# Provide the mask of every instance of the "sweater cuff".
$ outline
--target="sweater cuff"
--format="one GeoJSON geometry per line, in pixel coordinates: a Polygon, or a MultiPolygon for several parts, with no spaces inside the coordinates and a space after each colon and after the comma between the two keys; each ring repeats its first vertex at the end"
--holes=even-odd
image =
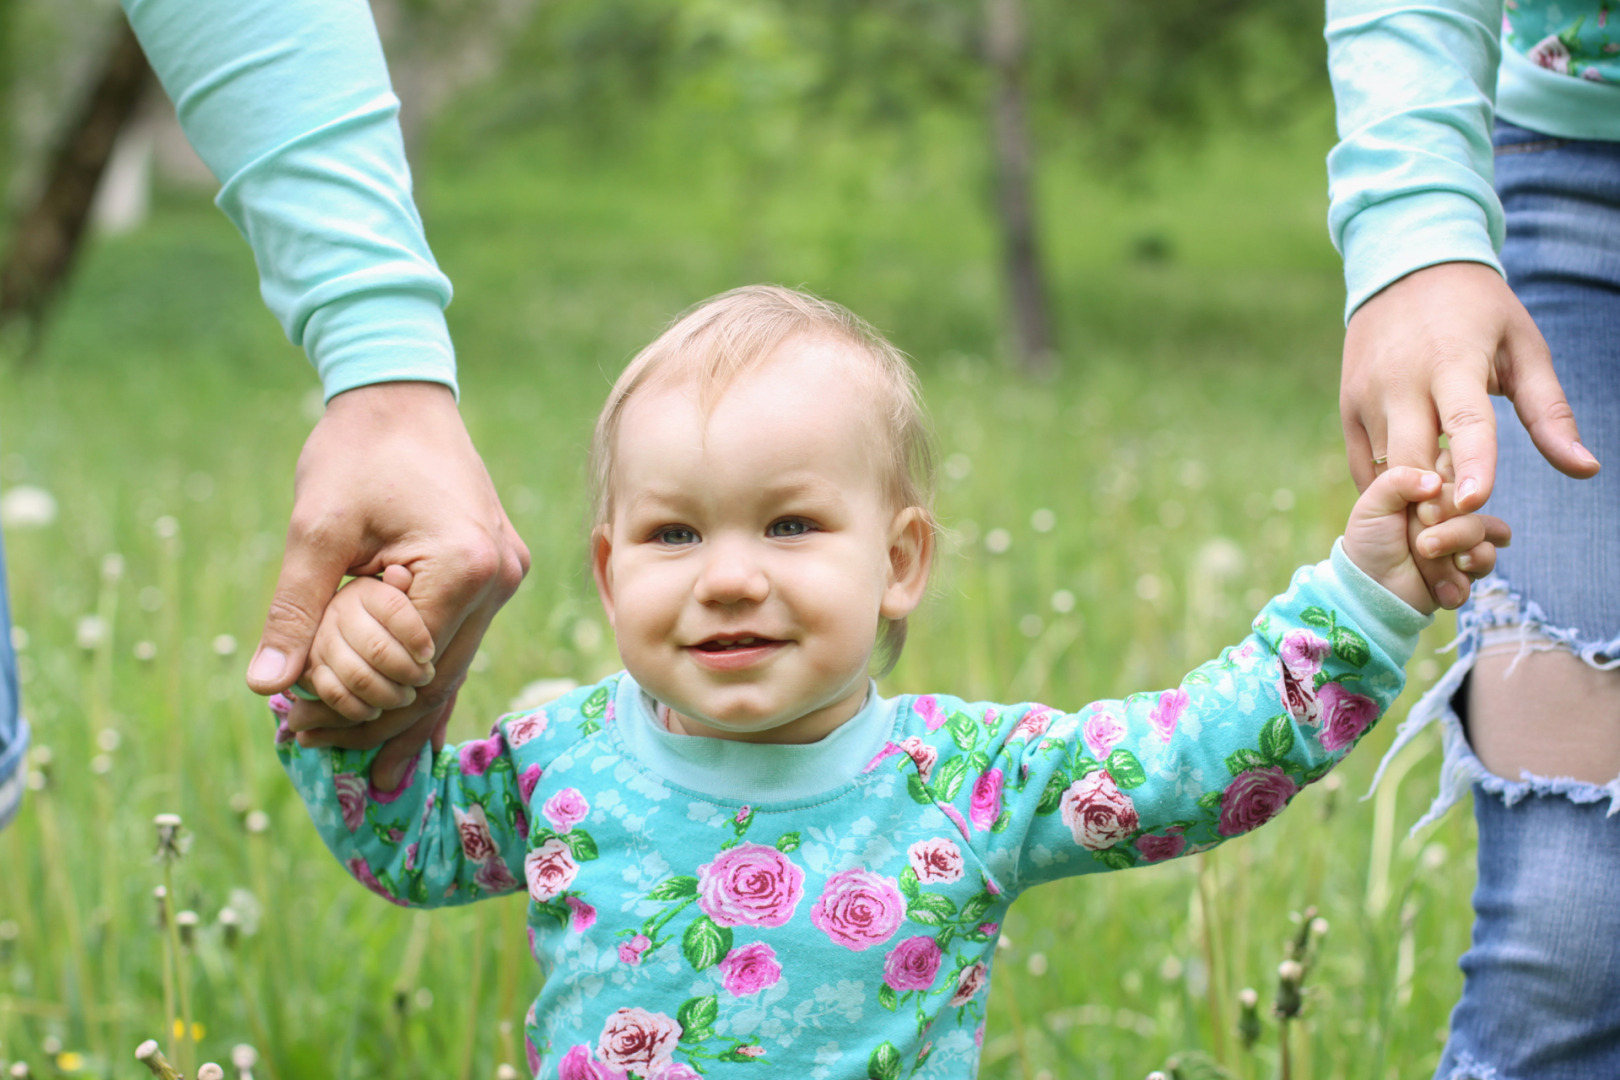
{"type": "Polygon", "coordinates": [[[1454,191],[1434,190],[1412,193],[1365,207],[1345,224],[1342,240],[1347,285],[1346,322],[1365,301],[1393,282],[1417,270],[1447,262],[1479,262],[1503,273],[1491,236],[1486,212],[1474,199],[1454,191]]]}
{"type": "Polygon", "coordinates": [[[1344,611],[1373,642],[1398,665],[1404,667],[1417,648],[1419,634],[1433,622],[1433,616],[1422,614],[1367,574],[1344,552],[1342,537],[1335,541],[1330,559],[1318,567],[1313,583],[1330,597],[1335,606],[1344,611]]]}
{"type": "Polygon", "coordinates": [[[385,382],[414,381],[441,383],[459,397],[453,348],[439,297],[426,292],[397,291],[350,295],[323,305],[310,314],[303,333],[303,344],[322,381],[326,400],[356,387],[385,382]]]}

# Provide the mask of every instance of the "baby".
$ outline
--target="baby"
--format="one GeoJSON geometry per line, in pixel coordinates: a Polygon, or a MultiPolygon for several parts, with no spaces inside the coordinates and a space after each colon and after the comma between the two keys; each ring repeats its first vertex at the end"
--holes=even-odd
{"type": "MultiPolygon", "coordinates": [[[[1443,499],[1440,475],[1393,468],[1362,494],[1329,560],[1297,572],[1288,591],[1261,611],[1248,638],[1167,690],[1063,709],[967,702],[941,693],[879,697],[870,671],[900,653],[907,618],[924,596],[935,546],[930,452],[914,377],[901,354],[847,310],[797,291],[751,286],[693,308],[636,357],[612,389],[593,439],[591,564],[626,670],[535,710],[501,718],[487,738],[422,756],[392,793],[369,784],[371,753],[303,748],[283,723],[277,749],[329,847],[363,884],[396,904],[436,907],[526,890],[530,948],[546,980],[524,1023],[530,1070],[566,1080],[693,1080],[773,1063],[782,1076],[967,1078],[976,1072],[998,925],[1022,891],[1061,876],[1129,868],[1200,851],[1260,826],[1336,763],[1401,692],[1404,666],[1434,605],[1408,546],[1488,572],[1507,530],[1493,519],[1464,514],[1409,533],[1409,505],[1443,499]]],[[[432,646],[404,591],[410,572],[396,566],[343,587],[326,611],[308,677],[328,702],[361,712],[403,702],[432,646]]]]}

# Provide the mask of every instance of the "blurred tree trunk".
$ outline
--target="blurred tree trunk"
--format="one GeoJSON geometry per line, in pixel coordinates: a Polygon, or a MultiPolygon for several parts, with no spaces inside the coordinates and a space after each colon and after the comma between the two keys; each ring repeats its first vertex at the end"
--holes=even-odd
{"type": "Polygon", "coordinates": [[[1034,375],[1050,375],[1056,366],[1044,270],[1036,234],[1033,180],[1033,150],[1029,129],[1024,71],[1028,45],[1022,0],[984,0],[986,53],[992,78],[990,119],[995,172],[995,206],[1002,241],[1005,282],[1016,359],[1023,370],[1034,375]]]}
{"type": "Polygon", "coordinates": [[[32,356],[38,348],[48,307],[66,280],[80,246],[98,186],[120,132],[134,114],[148,80],[149,66],[129,25],[121,15],[83,105],[57,143],[37,198],[23,211],[10,234],[10,248],[0,269],[0,328],[20,319],[26,332],[26,355],[32,356]]]}

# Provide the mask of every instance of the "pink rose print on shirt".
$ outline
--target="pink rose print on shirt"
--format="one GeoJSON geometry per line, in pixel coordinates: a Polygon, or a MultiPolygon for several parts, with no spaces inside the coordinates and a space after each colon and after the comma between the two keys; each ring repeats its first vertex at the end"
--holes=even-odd
{"type": "Polygon", "coordinates": [[[354,833],[364,824],[365,818],[367,787],[367,780],[358,774],[340,772],[334,775],[333,781],[344,825],[350,833],[354,833]]]}
{"type": "Polygon", "coordinates": [[[1320,721],[1321,706],[1309,676],[1301,678],[1283,664],[1277,690],[1285,709],[1301,724],[1314,725],[1320,721]]]}
{"type": "MultiPolygon", "coordinates": [[[[678,1062],[672,1062],[650,1076],[647,1080],[704,1080],[702,1075],[684,1063],[678,1062]]],[[[748,1056],[755,1056],[755,1053],[763,1053],[763,1048],[755,1046],[738,1046],[735,1052],[748,1056]]]]}
{"type": "Polygon", "coordinates": [[[956,826],[963,837],[971,842],[971,836],[968,824],[956,807],[949,803],[935,803],[938,807],[952,823],[956,826]]]}
{"type": "Polygon", "coordinates": [[[571,922],[573,930],[580,932],[587,930],[596,923],[597,915],[596,909],[590,904],[574,896],[568,896],[564,900],[571,912],[571,922]]]}
{"type": "Polygon", "coordinates": [[[1323,749],[1331,752],[1348,748],[1376,721],[1379,711],[1377,703],[1371,698],[1348,691],[1338,682],[1326,682],[1316,693],[1321,709],[1322,724],[1319,733],[1319,740],[1323,749]]]}
{"type": "Polygon", "coordinates": [[[558,832],[568,832],[589,814],[589,803],[578,789],[570,787],[557,792],[543,804],[542,813],[558,832]]]}
{"type": "Polygon", "coordinates": [[[379,881],[370,867],[362,858],[354,857],[346,861],[344,865],[358,881],[373,893],[398,906],[408,906],[405,902],[396,897],[379,881]]]}
{"type": "Polygon", "coordinates": [[[522,801],[526,806],[530,801],[534,791],[542,776],[541,766],[535,764],[527,767],[518,778],[519,791],[522,801]]]}
{"type": "Polygon", "coordinates": [[[1096,770],[1072,784],[1064,793],[1060,802],[1061,821],[1069,826],[1077,844],[1093,851],[1105,850],[1127,837],[1138,828],[1139,818],[1132,802],[1118,787],[1105,770],[1096,770]]]}
{"type": "Polygon", "coordinates": [[[1009,741],[1020,738],[1030,740],[1040,737],[1048,730],[1053,712],[1043,706],[1034,706],[1020,718],[1009,736],[1009,741]]]}
{"type": "Polygon", "coordinates": [[[1278,767],[1267,766],[1248,769],[1237,775],[1222,796],[1218,830],[1221,835],[1230,837],[1249,832],[1277,815],[1300,787],[1278,767]]]}
{"type": "MultiPolygon", "coordinates": [[[[626,1072],[622,1069],[611,1067],[594,1059],[589,1045],[576,1045],[569,1050],[558,1063],[558,1080],[626,1080],[626,1072]]],[[[530,1063],[531,1071],[538,1076],[541,1066],[537,1051],[530,1063]]]]}
{"type": "Polygon", "coordinates": [[[928,783],[938,758],[938,750],[916,736],[909,736],[901,742],[900,747],[913,761],[923,782],[928,783]]]}
{"type": "Polygon", "coordinates": [[[1309,630],[1295,629],[1286,633],[1278,650],[1282,663],[1299,678],[1314,676],[1322,667],[1331,650],[1327,641],[1309,630]]]}
{"type": "Polygon", "coordinates": [[[504,749],[504,740],[498,731],[485,739],[469,741],[459,748],[459,760],[461,769],[464,774],[472,776],[482,776],[504,749]]]}
{"type": "Polygon", "coordinates": [[[1526,58],[1538,66],[1560,74],[1568,74],[1571,55],[1566,44],[1557,34],[1552,34],[1543,39],[1525,53],[1526,58]]]}
{"type": "Polygon", "coordinates": [[[939,884],[952,883],[961,879],[963,875],[964,860],[958,846],[948,838],[938,837],[915,842],[908,850],[908,859],[910,866],[921,884],[939,884]]]}
{"type": "Polygon", "coordinates": [[[497,857],[492,857],[481,864],[474,877],[474,883],[487,893],[496,894],[514,891],[519,887],[517,881],[513,878],[504,861],[497,857]]]}
{"type": "Polygon", "coordinates": [[[926,729],[931,732],[935,731],[945,723],[947,718],[939,706],[936,698],[932,695],[926,695],[916,699],[914,706],[916,711],[924,720],[926,729]]]}
{"type": "Polygon", "coordinates": [[[516,749],[541,736],[546,730],[548,719],[544,712],[524,715],[506,722],[506,741],[511,748],[516,749]]]}
{"type": "Polygon", "coordinates": [[[598,1056],[603,1063],[648,1076],[670,1064],[672,1055],[682,1031],[681,1025],[671,1017],[638,1007],[621,1008],[607,1018],[598,1040],[598,1056]]]}
{"type": "Polygon", "coordinates": [[[890,757],[902,752],[901,746],[891,741],[886,741],[862,770],[862,774],[869,773],[879,766],[884,761],[890,757]]]}
{"type": "Polygon", "coordinates": [[[931,987],[937,975],[942,959],[942,953],[934,938],[926,936],[914,936],[899,943],[885,958],[883,981],[897,992],[926,991],[931,987]]]}
{"type": "Polygon", "coordinates": [[[1086,719],[1082,727],[1082,738],[1091,754],[1099,761],[1105,761],[1114,748],[1125,738],[1126,730],[1122,723],[1110,713],[1099,710],[1086,719]]]}
{"type": "Polygon", "coordinates": [[[977,962],[963,969],[958,979],[957,988],[947,1004],[952,1007],[956,1007],[966,1004],[982,990],[988,981],[988,967],[982,962],[977,962]]]}
{"type": "Polygon", "coordinates": [[[756,942],[733,948],[719,963],[723,984],[728,993],[738,998],[775,986],[783,974],[775,953],[769,945],[762,942],[756,942]]]}
{"type": "Polygon", "coordinates": [[[1164,835],[1150,834],[1139,837],[1136,843],[1137,849],[1148,863],[1162,862],[1182,854],[1186,847],[1186,841],[1180,827],[1169,829],[1164,835]]]}
{"type": "Polygon", "coordinates": [[[973,787],[970,802],[970,820],[977,831],[989,831],[1001,812],[1001,800],[1003,785],[1003,771],[999,768],[992,768],[979,776],[973,787]]]}
{"type": "Polygon", "coordinates": [[[1189,695],[1184,689],[1176,688],[1161,693],[1149,716],[1150,725],[1164,742],[1170,741],[1179,722],[1189,703],[1189,695]]]}
{"type": "Polygon", "coordinates": [[[897,929],[905,913],[904,900],[893,880],[861,869],[850,869],[830,876],[822,893],[810,912],[812,924],[823,931],[833,943],[854,951],[861,951],[889,940],[897,929]]]}
{"type": "Polygon", "coordinates": [[[776,848],[748,841],[721,853],[711,862],[699,867],[698,906],[717,925],[728,927],[744,926],[779,927],[790,921],[803,894],[804,872],[776,848]]]}
{"type": "Polygon", "coordinates": [[[485,811],[481,805],[474,803],[465,811],[459,808],[453,808],[454,818],[461,842],[462,849],[468,861],[477,863],[495,857],[499,852],[492,836],[485,811]]]}
{"type": "Polygon", "coordinates": [[[639,966],[642,956],[651,945],[651,940],[644,935],[638,933],[628,941],[622,943],[617,947],[620,961],[630,966],[639,966]]]}
{"type": "Polygon", "coordinates": [[[573,882],[578,872],[578,866],[566,841],[553,837],[537,848],[528,852],[525,861],[525,872],[531,897],[537,902],[544,903],[551,901],[573,882]]]}

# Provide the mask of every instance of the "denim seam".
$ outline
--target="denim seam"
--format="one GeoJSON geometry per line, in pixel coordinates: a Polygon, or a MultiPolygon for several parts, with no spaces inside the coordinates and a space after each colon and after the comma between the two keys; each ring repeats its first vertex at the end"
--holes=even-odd
{"type": "Polygon", "coordinates": [[[1459,656],[1443,677],[1420,698],[1399,726],[1395,740],[1380,763],[1366,797],[1371,797],[1394,758],[1434,721],[1442,724],[1443,755],[1439,790],[1428,811],[1410,830],[1414,834],[1441,817],[1475,785],[1511,806],[1529,796],[1565,796],[1578,805],[1609,801],[1608,817],[1620,813],[1620,776],[1602,785],[1567,777],[1542,777],[1523,769],[1517,781],[1493,774],[1473,752],[1451,701],[1476,661],[1481,631],[1488,627],[1519,627],[1520,651],[1514,662],[1549,642],[1580,657],[1586,664],[1602,671],[1620,667],[1620,637],[1608,642],[1588,642],[1577,629],[1549,627],[1540,606],[1512,591],[1507,582],[1493,575],[1476,585],[1476,603],[1458,615],[1458,636],[1440,651],[1456,648],[1459,656]],[[1479,600],[1499,601],[1480,605],[1479,600]]]}

